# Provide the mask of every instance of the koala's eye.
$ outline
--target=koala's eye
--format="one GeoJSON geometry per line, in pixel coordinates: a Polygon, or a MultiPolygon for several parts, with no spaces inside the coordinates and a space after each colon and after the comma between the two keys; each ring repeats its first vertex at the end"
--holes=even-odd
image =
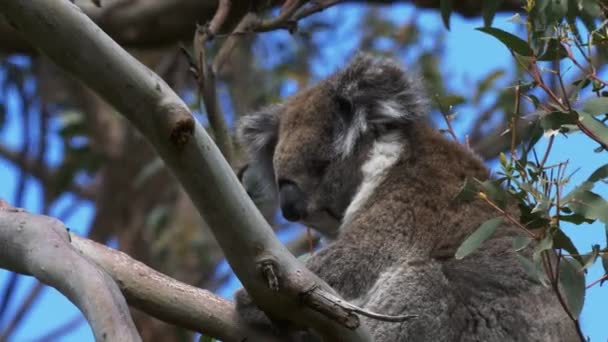
{"type": "Polygon", "coordinates": [[[347,122],[351,120],[353,112],[353,106],[352,102],[348,99],[344,97],[340,96],[337,96],[335,100],[336,100],[339,115],[347,122]]]}

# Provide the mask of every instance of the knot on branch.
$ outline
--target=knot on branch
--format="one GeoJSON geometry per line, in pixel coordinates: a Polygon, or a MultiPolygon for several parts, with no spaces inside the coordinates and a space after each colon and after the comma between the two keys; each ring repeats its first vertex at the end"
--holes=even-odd
{"type": "Polygon", "coordinates": [[[188,143],[194,132],[195,124],[194,119],[190,116],[177,120],[171,130],[169,141],[175,146],[177,150],[181,150],[188,143]]]}
{"type": "Polygon", "coordinates": [[[260,263],[260,267],[263,275],[267,282],[268,286],[273,292],[277,292],[280,290],[279,285],[278,268],[273,260],[265,260],[260,263]]]}

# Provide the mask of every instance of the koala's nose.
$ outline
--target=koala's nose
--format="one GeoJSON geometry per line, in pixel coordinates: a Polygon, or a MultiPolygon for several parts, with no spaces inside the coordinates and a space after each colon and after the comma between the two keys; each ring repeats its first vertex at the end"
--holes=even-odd
{"type": "Polygon", "coordinates": [[[305,196],[301,189],[294,183],[289,181],[283,181],[279,183],[279,197],[281,210],[284,217],[290,221],[300,221],[305,215],[306,205],[305,200],[305,196]]]}

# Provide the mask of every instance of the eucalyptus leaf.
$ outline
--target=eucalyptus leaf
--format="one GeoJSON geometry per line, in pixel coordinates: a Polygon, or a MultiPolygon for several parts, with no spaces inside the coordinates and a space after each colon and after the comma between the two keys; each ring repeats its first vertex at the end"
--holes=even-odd
{"type": "Polygon", "coordinates": [[[528,44],[527,42],[516,36],[510,33],[497,28],[489,27],[481,27],[475,29],[490,35],[496,38],[500,41],[511,50],[518,54],[523,56],[530,57],[534,55],[532,48],[528,44]]]}
{"type": "Polygon", "coordinates": [[[457,259],[461,259],[468,255],[474,251],[486,240],[492,236],[498,227],[503,221],[503,217],[497,217],[487,221],[480,225],[480,227],[463,242],[456,252],[455,257],[457,259]]]}
{"type": "Polygon", "coordinates": [[[448,95],[436,97],[436,100],[440,106],[444,108],[448,108],[454,106],[465,103],[467,101],[466,100],[463,96],[454,94],[449,94],[451,95],[448,95]]]}
{"type": "Polygon", "coordinates": [[[445,27],[449,32],[450,28],[450,18],[452,10],[452,0],[440,0],[440,6],[441,16],[445,27]]]}
{"type": "Polygon", "coordinates": [[[593,265],[599,256],[600,250],[600,245],[595,243],[592,247],[592,252],[587,255],[583,256],[580,260],[576,259],[584,266],[582,266],[582,270],[583,270],[587,269],[593,265]]]}
{"type": "Polygon", "coordinates": [[[608,164],[605,164],[593,172],[591,176],[589,177],[587,181],[592,182],[602,181],[608,179],[608,164]]]}
{"type": "Polygon", "coordinates": [[[582,263],[583,261],[578,250],[569,237],[560,229],[556,229],[553,233],[553,247],[555,248],[562,249],[569,253],[569,254],[574,256],[578,261],[582,263]]]}
{"type": "Polygon", "coordinates": [[[542,275],[532,261],[526,258],[519,254],[515,256],[520,263],[522,267],[531,279],[535,281],[535,282],[542,283],[540,279],[542,275]]]}
{"type": "Polygon", "coordinates": [[[479,183],[484,193],[496,204],[501,208],[505,209],[507,202],[507,194],[505,190],[498,184],[496,180],[486,180],[486,181],[479,183]]]}
{"type": "Polygon", "coordinates": [[[568,202],[568,207],[578,214],[590,219],[598,219],[603,222],[608,222],[608,202],[597,194],[591,191],[582,191],[568,202]]]}
{"type": "Polygon", "coordinates": [[[517,235],[513,240],[513,246],[515,251],[520,251],[526,248],[530,243],[533,239],[531,237],[523,235],[517,235]]]}
{"type": "Polygon", "coordinates": [[[540,124],[545,132],[550,131],[558,131],[565,125],[576,125],[579,119],[578,115],[576,113],[570,112],[571,113],[555,111],[542,116],[540,120],[540,124]]]}
{"type": "Polygon", "coordinates": [[[475,182],[471,180],[473,179],[467,178],[464,183],[460,191],[452,200],[452,201],[457,203],[464,202],[468,202],[474,199],[478,192],[477,187],[476,189],[475,182]]]}
{"type": "Polygon", "coordinates": [[[484,26],[487,27],[491,27],[495,15],[499,6],[502,2],[502,0],[485,0],[483,1],[482,10],[482,14],[484,22],[484,26]]]}
{"type": "Polygon", "coordinates": [[[553,38],[548,41],[545,51],[538,59],[540,61],[553,61],[560,60],[567,57],[567,52],[563,45],[557,39],[553,38]]]}
{"type": "Polygon", "coordinates": [[[559,280],[565,294],[569,309],[574,318],[578,318],[583,307],[585,295],[585,282],[584,273],[582,272],[580,264],[576,260],[569,258],[563,258],[560,263],[559,271],[559,280]]]}
{"type": "Polygon", "coordinates": [[[592,115],[584,111],[577,111],[579,116],[579,120],[580,124],[593,134],[598,140],[600,140],[603,146],[608,146],[608,127],[598,120],[592,115]]]}
{"type": "Polygon", "coordinates": [[[582,110],[590,115],[595,116],[608,113],[608,97],[594,97],[584,102],[582,110]]]}

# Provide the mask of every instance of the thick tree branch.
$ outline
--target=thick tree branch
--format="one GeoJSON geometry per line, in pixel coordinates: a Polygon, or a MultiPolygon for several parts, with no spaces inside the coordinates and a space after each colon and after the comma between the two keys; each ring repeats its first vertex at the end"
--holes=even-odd
{"type": "Polygon", "coordinates": [[[42,282],[56,288],[75,304],[83,313],[89,322],[97,340],[126,341],[141,341],[129,314],[126,303],[119,289],[112,279],[96,265],[83,256],[71,246],[67,230],[61,222],[46,216],[34,215],[0,202],[0,267],[13,271],[34,276],[42,282]]]}
{"type": "MultiPolygon", "coordinates": [[[[103,0],[101,9],[95,6],[89,0],[75,1],[88,16],[116,41],[123,46],[136,47],[157,47],[175,43],[180,40],[187,40],[194,34],[196,23],[205,23],[211,20],[218,6],[218,0],[153,0],[141,1],[103,0]]],[[[6,20],[0,20],[0,52],[19,52],[32,53],[36,51],[23,38],[21,34],[17,33],[6,20]]],[[[404,3],[411,3],[420,8],[435,9],[439,8],[439,0],[345,0],[344,3],[360,3],[386,5],[404,3]]],[[[481,14],[483,1],[473,0],[459,1],[453,0],[453,11],[467,17],[475,17],[481,14]]],[[[238,0],[232,5],[230,13],[226,18],[226,32],[236,25],[249,8],[251,0],[238,0]]],[[[504,0],[499,7],[498,11],[516,11],[521,9],[523,1],[519,0],[504,0]]],[[[272,1],[276,5],[282,1],[272,1]]]]}
{"type": "Polygon", "coordinates": [[[364,326],[352,330],[330,319],[319,310],[302,306],[298,297],[316,287],[329,292],[333,290],[296,260],[278,240],[239,183],[231,168],[222,157],[218,149],[204,130],[193,118],[187,107],[163,80],[128,54],[74,5],[66,1],[42,0],[2,0],[0,9],[31,42],[60,66],[69,71],[96,91],[131,121],[152,144],[181,182],[212,229],[230,264],[258,305],[271,316],[292,320],[302,325],[312,327],[328,340],[368,341],[369,335],[364,326]],[[259,268],[270,265],[279,282],[277,287],[270,287],[259,268]]]}
{"type": "Polygon", "coordinates": [[[112,249],[96,242],[71,234],[73,246],[105,270],[119,285],[129,304],[161,320],[195,331],[207,334],[225,341],[242,341],[246,336],[244,329],[238,323],[238,317],[231,302],[215,295],[208,291],[185,284],[156,271],[121,252],[112,249]]]}

